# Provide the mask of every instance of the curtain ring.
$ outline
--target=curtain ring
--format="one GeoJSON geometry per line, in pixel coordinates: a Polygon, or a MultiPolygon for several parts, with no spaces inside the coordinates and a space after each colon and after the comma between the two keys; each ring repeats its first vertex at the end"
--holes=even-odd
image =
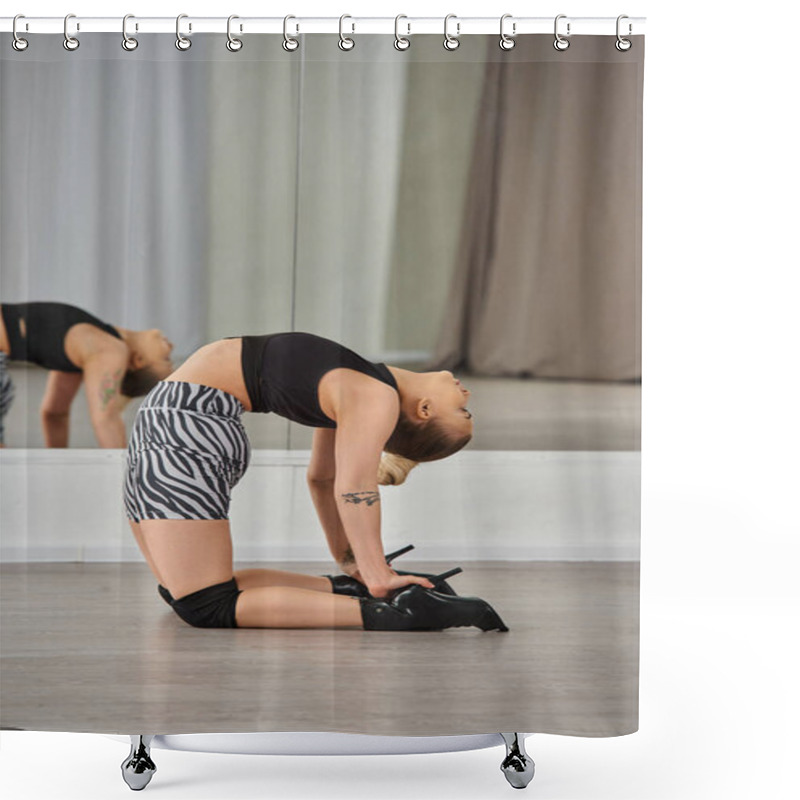
{"type": "MultiPolygon", "coordinates": [[[[78,39],[69,35],[68,30],[68,22],[70,18],[76,18],[76,14],[69,14],[65,16],[64,27],[64,38],[63,47],[70,52],[77,50],[80,45],[80,43],[78,39]]],[[[79,30],[79,26],[78,24],[77,30],[79,30]]]]}
{"type": "Polygon", "coordinates": [[[26,50],[29,44],[28,40],[20,37],[17,32],[17,20],[26,17],[20,14],[14,17],[12,27],[13,38],[12,41],[12,47],[19,52],[26,50]]]}
{"type": "MultiPolygon", "coordinates": [[[[123,39],[121,44],[122,48],[129,52],[133,51],[137,48],[139,43],[137,39],[128,35],[127,32],[127,20],[135,17],[131,13],[124,16],[122,24],[122,33],[123,39]]],[[[138,31],[138,24],[137,29],[138,31]]]]}
{"type": "Polygon", "coordinates": [[[506,34],[504,30],[504,24],[506,19],[512,19],[512,14],[505,14],[501,17],[500,24],[500,38],[499,45],[502,50],[507,51],[513,49],[515,45],[515,41],[513,37],[516,36],[516,23],[512,21],[512,31],[511,35],[506,34]]]}
{"type": "MultiPolygon", "coordinates": [[[[406,51],[410,46],[410,39],[399,36],[399,23],[400,19],[409,19],[406,15],[402,14],[395,17],[395,38],[394,47],[399,51],[406,51]]],[[[407,36],[411,35],[410,23],[407,22],[407,36]]]]}
{"type": "Polygon", "coordinates": [[[456,34],[453,35],[448,32],[448,24],[450,19],[457,19],[457,14],[449,14],[445,17],[444,26],[444,38],[443,45],[446,50],[453,51],[457,49],[460,45],[460,41],[458,37],[460,34],[460,22],[456,22],[456,34]]]}
{"type": "MultiPolygon", "coordinates": [[[[632,48],[632,44],[631,40],[622,37],[620,31],[620,24],[623,19],[629,19],[628,15],[621,15],[617,18],[616,31],[617,40],[615,44],[616,49],[621,52],[625,52],[632,48]]],[[[632,35],[632,25],[628,22],[628,35],[632,35]]]]}
{"type": "Polygon", "coordinates": [[[188,14],[181,14],[177,16],[176,25],[176,38],[175,47],[181,51],[185,51],[189,49],[192,43],[190,39],[182,35],[180,29],[180,23],[181,19],[188,18],[188,14]]]}
{"type": "Polygon", "coordinates": [[[232,15],[228,18],[227,29],[227,38],[226,47],[231,52],[237,52],[243,48],[243,40],[233,37],[231,31],[231,21],[240,18],[236,15],[232,15]]]}
{"type": "MultiPolygon", "coordinates": [[[[343,29],[343,24],[345,19],[352,19],[351,15],[345,14],[340,17],[339,24],[339,36],[340,38],[338,44],[339,48],[344,51],[348,51],[352,50],[355,44],[354,39],[344,36],[343,29]]],[[[352,32],[355,33],[355,24],[351,22],[352,26],[352,32]]]]}
{"type": "MultiPolygon", "coordinates": [[[[291,15],[287,15],[284,19],[283,32],[284,40],[282,44],[283,48],[288,52],[294,52],[299,46],[299,40],[296,38],[289,35],[288,30],[288,21],[296,19],[297,18],[291,15]]],[[[296,32],[299,32],[299,26],[296,26],[296,32]]]]}
{"type": "MultiPolygon", "coordinates": [[[[563,51],[567,49],[570,44],[569,40],[559,33],[558,26],[559,20],[563,19],[567,19],[567,15],[560,14],[555,17],[554,30],[555,35],[554,46],[557,51],[563,51]]],[[[567,21],[567,36],[571,35],[571,24],[567,21]]]]}

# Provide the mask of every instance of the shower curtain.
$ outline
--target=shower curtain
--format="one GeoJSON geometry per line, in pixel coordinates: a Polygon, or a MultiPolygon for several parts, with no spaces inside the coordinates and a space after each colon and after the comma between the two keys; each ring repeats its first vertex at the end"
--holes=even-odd
{"type": "MultiPolygon", "coordinates": [[[[196,33],[182,52],[171,34],[143,34],[135,51],[122,49],[119,34],[90,33],[70,52],[60,36],[30,34],[24,52],[11,47],[11,34],[0,35],[0,304],[63,301],[127,329],[162,328],[173,342],[176,363],[216,338],[301,330],[336,340],[371,360],[416,371],[450,369],[470,390],[476,433],[465,451],[415,469],[404,486],[382,488],[382,539],[387,551],[414,545],[393,567],[435,573],[462,566],[451,582],[458,594],[487,599],[511,629],[506,634],[468,629],[390,634],[358,630],[190,629],[164,605],[124,520],[122,504],[123,451],[97,449],[82,395],[72,405],[69,449],[44,449],[38,416],[46,371],[13,359],[7,365],[17,393],[5,416],[6,448],[0,452],[2,591],[0,728],[133,733],[320,731],[415,736],[521,731],[604,737],[632,733],[638,727],[638,631],[641,327],[641,114],[644,41],[621,52],[614,36],[579,36],[559,51],[549,35],[517,36],[513,49],[500,49],[497,35],[463,36],[457,49],[445,49],[439,36],[419,36],[403,51],[387,35],[355,35],[352,50],[339,49],[336,34],[299,34],[297,50],[285,51],[280,34],[242,35],[243,47],[229,51],[225,34],[196,33]]],[[[335,571],[305,485],[312,431],[276,416],[249,414],[243,420],[254,449],[248,472],[233,492],[231,522],[236,566],[271,566],[322,575],[335,571]]],[[[140,401],[134,399],[123,412],[128,432],[140,401]]]]}

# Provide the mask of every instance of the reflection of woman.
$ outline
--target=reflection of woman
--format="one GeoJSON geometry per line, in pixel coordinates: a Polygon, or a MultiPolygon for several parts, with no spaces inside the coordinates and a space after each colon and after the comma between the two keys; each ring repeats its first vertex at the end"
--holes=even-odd
{"type": "Polygon", "coordinates": [[[502,623],[485,601],[422,590],[434,585],[423,576],[395,574],[385,561],[381,545],[378,483],[401,483],[413,462],[440,459],[458,451],[470,440],[473,424],[465,403],[469,393],[449,372],[419,373],[372,363],[333,341],[303,332],[225,339],[202,347],[146,397],[139,409],[129,443],[125,493],[126,509],[136,539],[167,600],[182,619],[198,627],[313,627],[344,626],[401,630],[469,625],[503,629],[502,623]],[[262,569],[233,571],[228,509],[231,489],[243,475],[249,459],[249,445],[239,417],[243,410],[274,413],[315,428],[307,477],[311,495],[334,558],[346,573],[364,583],[373,597],[359,598],[336,593],[329,578],[262,569]],[[413,583],[390,603],[376,600],[413,583]]]}
{"type": "Polygon", "coordinates": [[[0,433],[2,429],[2,418],[11,402],[13,388],[5,367],[6,360],[31,362],[50,370],[41,408],[41,417],[46,447],[67,447],[70,406],[83,380],[92,424],[99,446],[109,448],[126,447],[126,435],[121,413],[126,398],[144,395],[174,368],[169,357],[173,346],[159,330],[134,331],[106,324],[82,309],[62,303],[43,302],[0,305],[0,433]]]}

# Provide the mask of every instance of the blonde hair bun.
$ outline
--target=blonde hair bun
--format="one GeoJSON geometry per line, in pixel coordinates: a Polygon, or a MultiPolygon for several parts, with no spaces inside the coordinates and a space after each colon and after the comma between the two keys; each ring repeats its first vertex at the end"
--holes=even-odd
{"type": "Polygon", "coordinates": [[[378,485],[400,485],[405,481],[408,474],[419,462],[391,453],[383,452],[378,471],[378,485]]]}

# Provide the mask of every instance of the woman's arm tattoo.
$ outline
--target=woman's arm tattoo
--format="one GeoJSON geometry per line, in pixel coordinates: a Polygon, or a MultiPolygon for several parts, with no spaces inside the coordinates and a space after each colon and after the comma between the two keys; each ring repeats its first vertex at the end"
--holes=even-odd
{"type": "Polygon", "coordinates": [[[380,501],[380,497],[379,492],[375,491],[362,491],[364,492],[345,493],[341,495],[346,501],[344,502],[358,504],[366,502],[367,506],[371,506],[375,503],[380,501]]]}
{"type": "Polygon", "coordinates": [[[119,369],[112,375],[106,373],[102,378],[100,392],[101,407],[105,410],[108,405],[118,392],[121,381],[123,370],[119,369]]]}

